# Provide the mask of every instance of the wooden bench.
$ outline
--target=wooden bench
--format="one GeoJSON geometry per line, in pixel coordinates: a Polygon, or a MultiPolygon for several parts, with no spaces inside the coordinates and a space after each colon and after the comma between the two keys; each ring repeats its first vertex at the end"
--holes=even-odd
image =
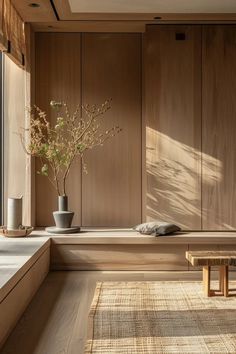
{"type": "Polygon", "coordinates": [[[52,239],[51,248],[51,269],[56,270],[82,270],[137,271],[190,271],[195,270],[185,258],[186,251],[204,250],[206,249],[227,251],[230,250],[236,250],[236,232],[218,231],[220,232],[206,232],[200,231],[182,232],[171,235],[159,237],[148,235],[142,235],[131,229],[83,228],[84,233],[73,235],[48,235],[43,231],[37,230],[32,233],[36,236],[48,236],[52,239]]]}
{"type": "Polygon", "coordinates": [[[36,292],[48,273],[50,264],[50,239],[47,237],[36,238],[32,237],[8,239],[0,236],[0,350],[9,335],[30,302],[36,292]]]}
{"type": "Polygon", "coordinates": [[[203,282],[204,292],[207,297],[217,294],[215,291],[211,290],[210,286],[211,274],[211,266],[219,266],[219,290],[226,298],[228,295],[228,274],[229,266],[236,266],[236,251],[186,251],[186,259],[194,266],[203,266],[203,282]]]}

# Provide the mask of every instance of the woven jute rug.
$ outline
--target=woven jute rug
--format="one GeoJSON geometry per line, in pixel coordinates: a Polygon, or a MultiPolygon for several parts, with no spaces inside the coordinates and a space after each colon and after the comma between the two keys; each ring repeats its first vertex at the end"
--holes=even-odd
{"type": "MultiPolygon", "coordinates": [[[[225,298],[220,296],[208,298],[204,297],[201,282],[103,282],[97,284],[95,294],[89,315],[88,336],[85,353],[91,353],[108,354],[117,353],[121,354],[152,353],[236,353],[236,297],[225,298]]],[[[236,289],[236,282],[229,284],[236,289]]]]}

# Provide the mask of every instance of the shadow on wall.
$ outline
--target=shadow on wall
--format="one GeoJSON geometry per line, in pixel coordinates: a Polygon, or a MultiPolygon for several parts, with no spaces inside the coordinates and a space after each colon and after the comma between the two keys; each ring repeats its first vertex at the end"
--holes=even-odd
{"type": "Polygon", "coordinates": [[[207,183],[214,185],[220,182],[222,178],[222,162],[211,156],[205,154],[203,159],[202,153],[193,148],[147,126],[146,132],[147,136],[146,162],[147,164],[147,221],[158,219],[177,223],[184,229],[201,229],[201,217],[204,217],[205,211],[201,209],[201,183],[207,183]],[[201,169],[204,168],[204,174],[202,182],[201,181],[201,169]]]}

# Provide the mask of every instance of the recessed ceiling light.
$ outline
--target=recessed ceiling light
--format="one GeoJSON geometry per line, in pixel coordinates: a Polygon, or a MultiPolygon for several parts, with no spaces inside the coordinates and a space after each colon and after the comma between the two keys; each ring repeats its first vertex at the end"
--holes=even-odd
{"type": "Polygon", "coordinates": [[[163,18],[159,16],[157,16],[153,18],[156,20],[159,20],[163,18]]]}
{"type": "Polygon", "coordinates": [[[40,4],[36,3],[31,3],[27,6],[31,7],[36,8],[40,7],[40,4]]]}

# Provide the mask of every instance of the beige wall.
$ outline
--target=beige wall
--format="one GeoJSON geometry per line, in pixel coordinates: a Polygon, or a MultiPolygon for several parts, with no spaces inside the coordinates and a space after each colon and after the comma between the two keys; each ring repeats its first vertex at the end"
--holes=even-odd
{"type": "MultiPolygon", "coordinates": [[[[81,36],[79,33],[69,34],[64,33],[54,34],[41,33],[36,35],[35,66],[35,80],[36,84],[35,91],[35,103],[49,115],[52,122],[55,117],[55,113],[50,108],[50,100],[65,101],[72,111],[81,101],[81,66],[80,60],[81,36]]],[[[53,225],[53,220],[52,211],[57,210],[57,195],[55,190],[45,177],[40,175],[36,174],[36,200],[35,204],[36,212],[36,225],[39,226],[53,225]]],[[[68,179],[68,186],[69,208],[75,212],[74,224],[81,225],[81,196],[80,192],[81,180],[81,170],[80,161],[77,161],[73,166],[68,179]]],[[[39,171],[41,167],[41,162],[36,160],[36,171],[39,171]]]]}
{"type": "Polygon", "coordinates": [[[148,220],[163,219],[176,222],[184,229],[225,230],[236,230],[236,215],[235,211],[236,197],[235,185],[236,175],[236,141],[235,137],[236,105],[235,93],[236,89],[236,48],[235,44],[236,32],[236,25],[209,25],[205,26],[179,25],[149,26],[145,34],[146,41],[145,60],[146,131],[147,195],[146,211],[148,220]],[[185,33],[186,40],[176,40],[176,33],[185,33]]]}
{"type": "MultiPolygon", "coordinates": [[[[142,42],[140,34],[122,34],[38,33],[36,39],[36,103],[46,110],[50,99],[65,99],[72,105],[80,100],[84,103],[99,103],[111,95],[113,99],[113,109],[108,113],[109,122],[120,125],[123,129],[122,133],[102,149],[91,152],[87,158],[89,174],[83,176],[79,165],[71,174],[69,196],[72,210],[76,212],[75,222],[87,226],[132,226],[140,221],[157,219],[176,222],[184,229],[203,229],[207,230],[236,229],[236,214],[234,210],[236,202],[235,182],[236,178],[235,153],[236,149],[235,128],[236,102],[235,98],[236,78],[235,71],[236,49],[235,43],[236,26],[210,25],[160,25],[148,27],[142,42]],[[185,33],[185,40],[178,40],[177,33],[185,33]]],[[[38,227],[53,223],[52,212],[56,206],[56,197],[44,177],[36,176],[36,218],[38,227]]]]}
{"type": "Polygon", "coordinates": [[[4,54],[4,192],[5,206],[4,219],[6,223],[6,215],[7,197],[20,197],[22,194],[24,203],[23,210],[23,220],[24,224],[28,224],[26,208],[24,208],[26,203],[27,177],[28,159],[23,149],[18,135],[20,128],[24,126],[25,122],[26,94],[26,72],[20,68],[10,59],[4,54]]]}
{"type": "Polygon", "coordinates": [[[201,229],[201,26],[181,25],[162,25],[160,26],[149,26],[145,35],[145,89],[146,95],[145,99],[146,115],[146,165],[147,183],[146,212],[147,220],[163,220],[177,223],[184,229],[201,229]],[[182,41],[176,40],[175,33],[186,33],[187,39],[182,41]]]}
{"type": "MultiPolygon", "coordinates": [[[[82,100],[82,104],[101,104],[112,96],[112,110],[104,115],[103,129],[118,125],[123,129],[121,133],[103,146],[88,152],[85,156],[89,174],[82,173],[80,163],[75,163],[68,180],[68,186],[69,208],[75,212],[74,223],[85,226],[130,227],[141,222],[141,68],[141,34],[114,33],[109,34],[51,33],[36,33],[36,57],[35,66],[36,90],[35,94],[36,104],[45,111],[53,122],[54,116],[49,107],[50,99],[67,102],[72,111],[82,100]]],[[[36,175],[36,226],[45,226],[54,224],[52,213],[57,207],[57,198],[54,189],[44,176],[36,175]]],[[[35,164],[38,170],[40,165],[35,164]]]]}
{"type": "Polygon", "coordinates": [[[140,34],[83,34],[82,41],[82,103],[97,103],[102,102],[108,97],[112,97],[112,109],[106,113],[103,124],[104,130],[112,126],[118,125],[122,128],[122,132],[102,146],[89,152],[85,157],[89,174],[82,174],[82,222],[84,226],[102,226],[131,227],[141,221],[141,102],[141,39],[140,34]],[[93,58],[97,58],[95,67],[93,58]]]}
{"type": "Polygon", "coordinates": [[[235,210],[236,200],[236,191],[235,187],[236,175],[236,141],[235,137],[236,117],[236,41],[236,25],[223,26],[204,26],[202,34],[203,41],[202,54],[203,71],[202,80],[202,95],[203,99],[202,104],[202,183],[202,221],[204,229],[236,229],[236,214],[235,210]]]}

